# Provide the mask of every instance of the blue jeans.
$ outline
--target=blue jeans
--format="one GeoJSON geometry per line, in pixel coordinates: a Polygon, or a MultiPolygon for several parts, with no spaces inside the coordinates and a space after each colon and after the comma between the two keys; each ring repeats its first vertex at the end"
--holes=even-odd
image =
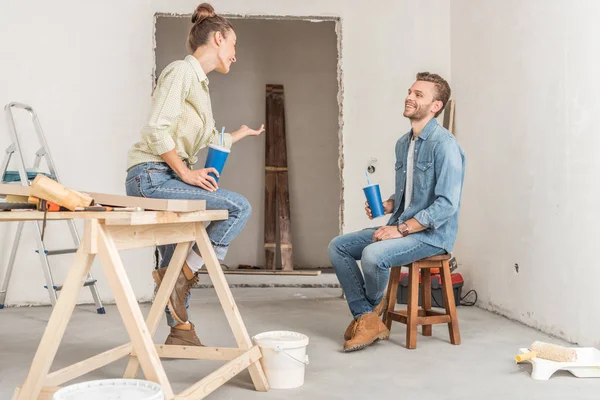
{"type": "MultiPolygon", "coordinates": [[[[150,162],[132,167],[128,172],[126,179],[126,192],[128,196],[154,198],[196,200],[206,200],[206,209],[226,209],[229,213],[228,219],[221,221],[212,221],[207,228],[207,232],[219,261],[224,259],[231,241],[241,232],[250,217],[252,209],[247,199],[240,194],[222,189],[213,192],[209,192],[199,187],[189,185],[182,181],[166,163],[150,162]]],[[[160,254],[160,267],[167,267],[174,252],[176,244],[157,246],[160,254]]],[[[167,318],[170,326],[174,326],[178,323],[173,320],[167,310],[167,318]]],[[[194,245],[193,249],[199,254],[198,247],[194,245]]],[[[189,307],[189,295],[185,305],[189,307]]]]}
{"type": "Polygon", "coordinates": [[[396,266],[403,266],[423,258],[447,253],[444,249],[429,245],[409,236],[402,238],[373,242],[373,234],[377,228],[370,228],[361,231],[338,236],[331,241],[328,248],[329,256],[339,281],[344,291],[352,315],[356,319],[362,315],[371,313],[382,300],[389,276],[389,268],[396,266]],[[362,274],[358,266],[357,260],[361,260],[362,274]]]}

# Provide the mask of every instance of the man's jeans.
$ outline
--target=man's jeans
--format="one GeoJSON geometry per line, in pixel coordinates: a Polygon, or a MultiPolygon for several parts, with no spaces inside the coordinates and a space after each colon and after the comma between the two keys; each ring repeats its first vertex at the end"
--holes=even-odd
{"type": "MultiPolygon", "coordinates": [[[[227,190],[219,189],[214,192],[209,192],[199,187],[189,185],[182,181],[170,167],[165,163],[150,162],[135,166],[129,170],[126,179],[126,192],[128,196],[168,199],[205,200],[207,209],[226,209],[229,213],[228,219],[221,221],[212,221],[207,228],[207,232],[219,260],[224,260],[230,243],[242,230],[251,215],[251,207],[247,199],[241,195],[227,190]]],[[[157,246],[161,256],[160,268],[168,266],[174,252],[176,244],[157,246]]],[[[178,323],[173,320],[167,310],[167,318],[170,326],[174,326],[178,323]]],[[[193,250],[199,253],[198,248],[194,245],[193,250]]],[[[185,305],[189,306],[189,295],[185,305]]]]}
{"type": "Polygon", "coordinates": [[[425,244],[409,236],[402,238],[373,242],[373,234],[377,228],[372,228],[339,236],[333,239],[328,247],[329,255],[339,281],[343,289],[349,306],[355,320],[362,315],[372,312],[382,299],[388,281],[390,268],[396,266],[403,266],[423,258],[447,253],[444,249],[425,244]],[[361,261],[364,278],[357,264],[357,260],[361,261]]]}

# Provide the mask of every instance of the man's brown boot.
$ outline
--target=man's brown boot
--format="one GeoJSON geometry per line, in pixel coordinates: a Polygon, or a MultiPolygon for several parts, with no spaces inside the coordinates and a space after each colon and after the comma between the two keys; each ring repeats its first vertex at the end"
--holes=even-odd
{"type": "Polygon", "coordinates": [[[349,352],[363,349],[378,340],[388,339],[390,334],[388,329],[379,318],[376,312],[362,315],[356,321],[353,332],[352,338],[344,343],[344,351],[349,352]]]}
{"type": "Polygon", "coordinates": [[[171,327],[171,331],[165,342],[166,345],[196,346],[204,346],[200,341],[200,340],[195,332],[195,327],[191,322],[187,324],[180,324],[174,327],[171,327]]]}
{"type": "MultiPolygon", "coordinates": [[[[381,316],[387,308],[387,302],[388,304],[387,295],[384,295],[384,296],[379,304],[375,307],[374,312],[379,316],[381,316]]],[[[353,319],[352,321],[347,328],[344,334],[344,340],[348,341],[348,340],[352,339],[353,329],[356,322],[357,321],[353,319]]]]}
{"type": "MultiPolygon", "coordinates": [[[[186,301],[191,289],[198,282],[199,277],[191,271],[186,262],[185,263],[178,277],[173,291],[168,300],[168,308],[171,315],[179,324],[185,324],[188,320],[188,315],[186,307],[186,301]]],[[[157,287],[158,285],[159,288],[168,268],[164,267],[153,271],[152,275],[157,287]]]]}

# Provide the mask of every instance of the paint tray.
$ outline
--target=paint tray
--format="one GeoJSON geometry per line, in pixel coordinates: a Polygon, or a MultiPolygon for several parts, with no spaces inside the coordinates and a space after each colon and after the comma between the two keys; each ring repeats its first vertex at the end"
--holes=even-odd
{"type": "MultiPolygon", "coordinates": [[[[593,377],[600,378],[600,350],[593,348],[573,348],[577,353],[577,361],[573,362],[556,362],[539,358],[535,358],[522,362],[530,362],[532,366],[531,378],[538,380],[548,380],[557,370],[566,370],[578,378],[589,378],[593,377]]],[[[525,348],[519,349],[521,353],[527,353],[529,350],[525,348]]]]}

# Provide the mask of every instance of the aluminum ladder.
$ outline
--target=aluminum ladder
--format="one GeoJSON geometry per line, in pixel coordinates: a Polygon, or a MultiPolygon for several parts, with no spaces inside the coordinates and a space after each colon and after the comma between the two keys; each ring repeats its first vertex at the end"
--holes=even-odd
{"type": "MultiPolygon", "coordinates": [[[[31,106],[13,101],[5,106],[8,127],[12,142],[6,150],[5,157],[1,167],[0,174],[2,183],[20,182],[22,186],[30,186],[31,182],[39,172],[41,161],[45,159],[51,178],[60,182],[56,168],[50,153],[49,148],[36,112],[31,106]],[[19,109],[27,111],[30,115],[41,147],[35,154],[34,164],[32,169],[26,169],[12,109],[19,109]],[[12,157],[16,153],[18,171],[8,171],[8,167],[12,157]]],[[[74,244],[74,248],[51,250],[47,250],[42,239],[42,229],[40,221],[30,221],[36,228],[37,253],[39,254],[47,289],[51,304],[54,306],[62,286],[55,284],[50,267],[49,258],[51,256],[75,253],[80,243],[80,238],[73,220],[55,222],[67,222],[74,244]]],[[[0,309],[4,308],[9,283],[14,266],[17,251],[25,222],[21,221],[18,225],[4,279],[0,287],[0,309]]],[[[95,281],[90,271],[84,284],[90,289],[98,313],[104,315],[105,311],[95,281]]]]}

